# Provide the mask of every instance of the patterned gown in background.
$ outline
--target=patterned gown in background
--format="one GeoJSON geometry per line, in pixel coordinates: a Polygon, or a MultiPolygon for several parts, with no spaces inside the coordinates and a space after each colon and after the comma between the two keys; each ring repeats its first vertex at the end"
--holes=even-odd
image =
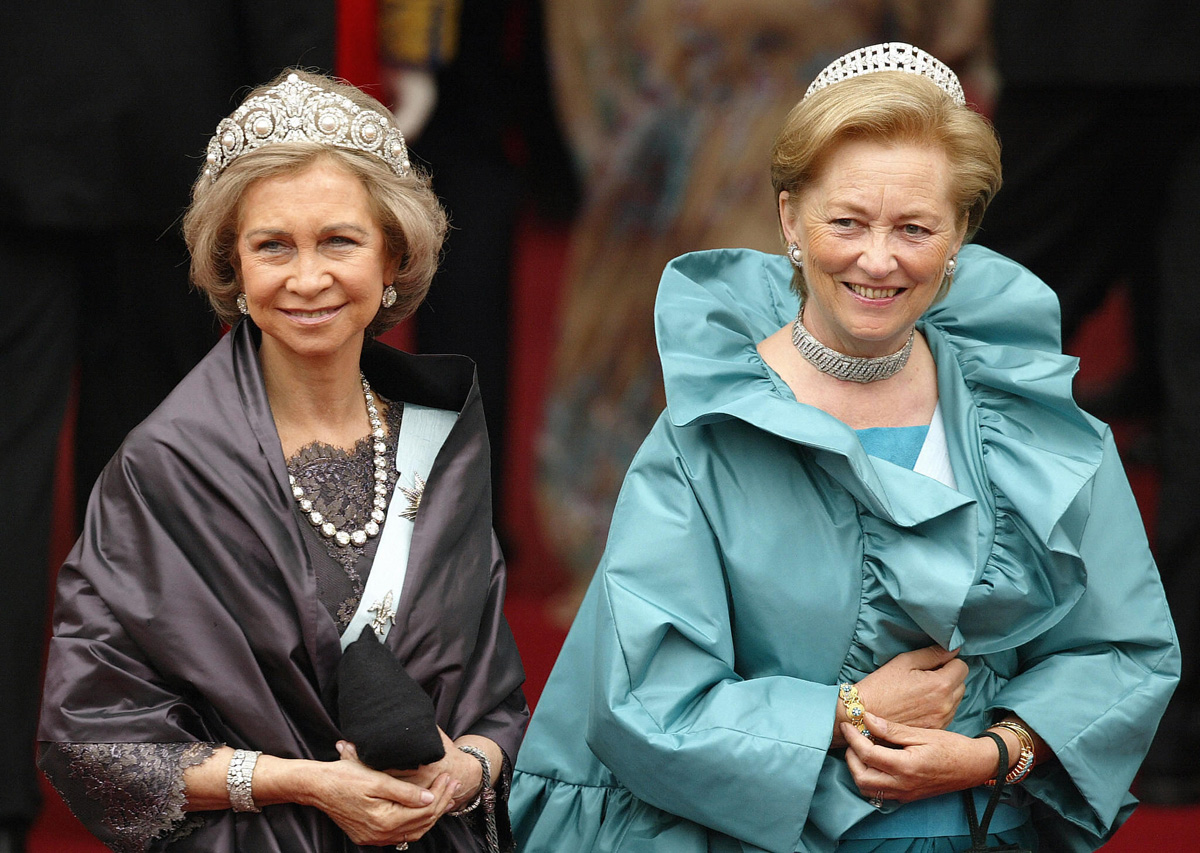
{"type": "MultiPolygon", "coordinates": [[[[895,22],[908,19],[900,3],[873,0],[556,0],[545,4],[547,35],[561,118],[585,186],[584,203],[572,237],[558,347],[538,453],[537,496],[544,536],[582,590],[600,558],[617,493],[632,457],[664,406],[661,372],[654,343],[652,309],[659,278],[668,260],[687,251],[740,246],[778,253],[782,247],[769,175],[770,148],[783,120],[821,68],[850,49],[904,34],[895,22]]],[[[567,600],[563,617],[572,616],[574,601],[567,600]]]]}

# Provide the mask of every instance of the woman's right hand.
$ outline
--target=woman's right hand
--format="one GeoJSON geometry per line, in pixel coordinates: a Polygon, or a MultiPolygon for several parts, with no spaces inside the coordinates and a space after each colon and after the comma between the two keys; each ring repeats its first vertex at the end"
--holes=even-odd
{"type": "MultiPolygon", "coordinates": [[[[965,691],[965,681],[969,667],[957,657],[958,651],[949,651],[935,645],[898,655],[856,684],[864,708],[877,716],[912,727],[943,730],[952,720],[965,691]]],[[[839,726],[835,728],[834,746],[845,745],[839,726]]],[[[838,703],[838,722],[846,721],[845,709],[838,703]]]]}
{"type": "Polygon", "coordinates": [[[351,751],[342,751],[341,761],[321,763],[321,772],[310,779],[307,803],[322,810],[359,846],[388,846],[421,839],[452,806],[456,784],[448,774],[442,774],[426,789],[365,766],[351,751]]]}

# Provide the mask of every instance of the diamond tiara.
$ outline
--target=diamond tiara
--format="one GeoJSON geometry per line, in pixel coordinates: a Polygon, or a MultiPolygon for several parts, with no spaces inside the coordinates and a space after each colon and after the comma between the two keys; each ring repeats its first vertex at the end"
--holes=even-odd
{"type": "Polygon", "coordinates": [[[959,79],[949,67],[928,53],[912,45],[898,42],[888,42],[865,47],[846,54],[833,62],[820,72],[806,92],[805,96],[847,79],[879,71],[900,71],[922,75],[931,80],[960,106],[966,106],[965,96],[959,79]]]}
{"type": "Polygon", "coordinates": [[[365,152],[381,158],[399,176],[406,175],[411,167],[403,134],[390,124],[387,117],[374,110],[361,107],[345,97],[304,81],[293,73],[284,81],[260,95],[249,98],[228,117],[221,120],[207,148],[207,165],[204,173],[214,182],[228,165],[243,154],[274,143],[304,141],[365,152]]]}

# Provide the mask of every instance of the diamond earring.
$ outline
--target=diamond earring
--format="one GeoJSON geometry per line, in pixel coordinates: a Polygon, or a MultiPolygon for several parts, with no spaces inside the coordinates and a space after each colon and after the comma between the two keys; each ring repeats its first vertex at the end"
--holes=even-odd
{"type": "Polygon", "coordinates": [[[798,270],[803,270],[803,257],[802,252],[798,245],[794,242],[789,242],[787,249],[787,254],[794,267],[798,270]]]}
{"type": "Polygon", "coordinates": [[[242,315],[248,315],[249,313],[247,299],[243,291],[236,296],[236,304],[239,311],[242,315]]]}
{"type": "Polygon", "coordinates": [[[390,308],[396,303],[398,296],[397,292],[394,286],[389,284],[383,291],[382,300],[382,304],[383,308],[390,308]]]}

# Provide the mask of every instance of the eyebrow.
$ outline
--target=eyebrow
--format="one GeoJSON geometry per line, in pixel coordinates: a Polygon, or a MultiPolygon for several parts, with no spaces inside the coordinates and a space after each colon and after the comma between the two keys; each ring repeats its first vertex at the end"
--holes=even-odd
{"type": "MultiPolygon", "coordinates": [[[[369,230],[351,222],[333,223],[321,229],[319,233],[323,236],[331,233],[342,232],[350,232],[364,237],[369,235],[369,230]]],[[[291,232],[286,229],[265,227],[255,229],[246,233],[246,239],[267,236],[288,236],[291,232]]]]}
{"type": "Polygon", "coordinates": [[[342,223],[335,223],[321,230],[321,235],[341,231],[348,231],[353,232],[359,235],[366,236],[370,233],[368,229],[352,222],[346,222],[342,223]]]}
{"type": "MultiPolygon", "coordinates": [[[[874,212],[865,205],[846,199],[834,199],[826,204],[826,209],[830,215],[834,215],[838,210],[843,211],[856,215],[873,216],[874,212]]],[[[908,220],[934,218],[940,218],[939,214],[933,207],[919,208],[914,207],[901,211],[898,215],[899,220],[908,220]]]]}

